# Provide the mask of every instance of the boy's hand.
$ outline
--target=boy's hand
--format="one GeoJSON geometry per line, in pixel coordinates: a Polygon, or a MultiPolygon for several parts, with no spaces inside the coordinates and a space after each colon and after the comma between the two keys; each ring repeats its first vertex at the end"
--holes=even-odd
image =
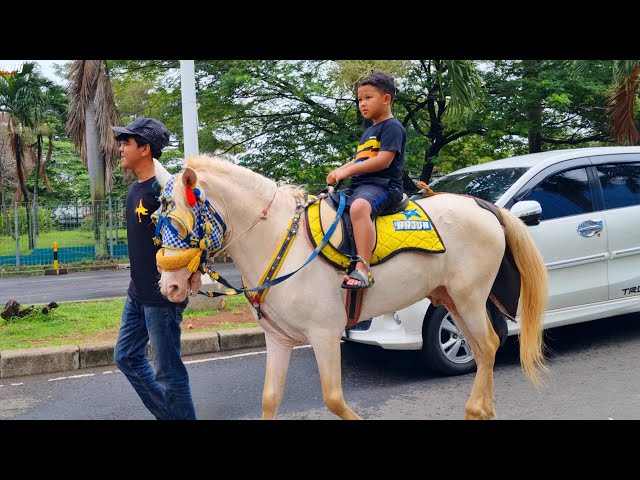
{"type": "Polygon", "coordinates": [[[344,170],[340,168],[334,170],[327,175],[326,181],[327,185],[332,185],[348,177],[344,174],[344,170]]]}

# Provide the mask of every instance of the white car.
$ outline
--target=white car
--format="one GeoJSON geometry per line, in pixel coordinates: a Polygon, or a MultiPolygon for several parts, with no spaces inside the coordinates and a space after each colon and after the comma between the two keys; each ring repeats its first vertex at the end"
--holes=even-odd
{"type": "MultiPolygon", "coordinates": [[[[429,187],[435,191],[469,194],[492,202],[507,209],[525,221],[544,258],[549,276],[549,299],[544,321],[544,328],[555,327],[636,312],[640,312],[640,147],[597,147],[554,151],[518,156],[464,168],[435,180],[429,187]]],[[[433,307],[426,298],[404,309],[361,321],[342,335],[345,340],[396,350],[421,350],[429,366],[442,374],[449,375],[469,373],[476,368],[471,350],[462,333],[456,326],[445,307],[433,307]]],[[[494,308],[489,308],[492,321],[503,343],[507,336],[519,333],[519,324],[508,320],[494,308]]]]}

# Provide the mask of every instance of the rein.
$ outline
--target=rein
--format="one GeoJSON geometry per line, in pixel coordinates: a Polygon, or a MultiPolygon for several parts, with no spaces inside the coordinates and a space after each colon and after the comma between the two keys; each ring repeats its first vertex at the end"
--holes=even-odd
{"type": "Polygon", "coordinates": [[[209,269],[205,263],[204,267],[205,271],[210,277],[231,289],[225,292],[197,292],[211,298],[226,295],[236,295],[243,292],[251,304],[258,312],[259,318],[263,316],[259,307],[269,288],[282,282],[292,276],[312,261],[326,245],[333,234],[346,206],[346,197],[344,191],[340,191],[340,200],[335,219],[321,241],[303,264],[293,271],[280,277],[274,278],[281,266],[284,259],[289,251],[298,229],[300,216],[307,206],[321,198],[317,196],[314,200],[303,203],[296,199],[296,210],[287,230],[283,236],[279,246],[262,276],[258,287],[250,288],[236,288],[214,271],[209,269]]]}

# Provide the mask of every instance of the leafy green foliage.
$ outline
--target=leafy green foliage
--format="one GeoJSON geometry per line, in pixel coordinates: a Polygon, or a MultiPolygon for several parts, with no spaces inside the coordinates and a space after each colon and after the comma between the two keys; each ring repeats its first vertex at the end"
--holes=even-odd
{"type": "Polygon", "coordinates": [[[577,70],[564,61],[550,60],[538,61],[533,69],[522,61],[500,61],[492,61],[484,74],[488,94],[485,107],[474,119],[487,129],[486,139],[500,156],[528,153],[527,137],[530,129],[535,128],[540,132],[543,150],[591,145],[593,141],[610,143],[605,105],[607,92],[610,84],[612,65],[609,61],[585,61],[582,68],[577,70]],[[539,126],[526,115],[538,106],[541,110],[539,126]]]}

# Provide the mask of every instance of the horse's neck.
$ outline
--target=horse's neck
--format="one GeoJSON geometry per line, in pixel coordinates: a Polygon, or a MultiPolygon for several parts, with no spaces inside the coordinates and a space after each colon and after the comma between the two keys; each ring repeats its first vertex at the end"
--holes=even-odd
{"type": "Polygon", "coordinates": [[[273,190],[258,193],[254,190],[226,189],[215,196],[214,208],[222,207],[224,212],[224,219],[230,231],[224,242],[230,246],[226,249],[249,286],[256,286],[266,267],[273,256],[295,210],[295,200],[287,190],[279,190],[274,186],[273,190]],[[268,206],[266,218],[261,219],[262,212],[268,206]]]}

